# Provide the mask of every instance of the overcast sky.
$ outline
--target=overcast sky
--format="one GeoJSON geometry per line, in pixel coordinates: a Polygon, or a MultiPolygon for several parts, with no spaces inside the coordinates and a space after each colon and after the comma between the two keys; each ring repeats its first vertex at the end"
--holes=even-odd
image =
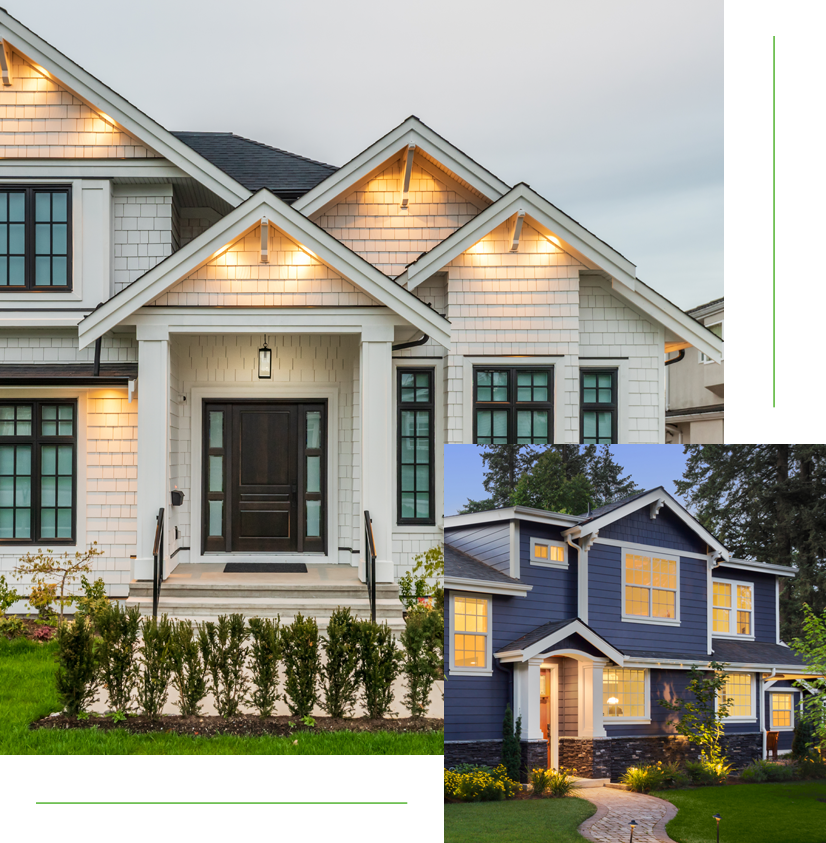
{"type": "Polygon", "coordinates": [[[385,0],[241,3],[212,0],[144,0],[133,6],[104,0],[5,0],[10,13],[170,130],[229,131],[336,165],[343,164],[412,113],[509,184],[524,181],[637,265],[637,276],[686,309],[723,294],[723,3],[718,0],[672,3],[655,0],[526,0],[516,3],[452,0],[419,0],[412,4],[385,0]]]}

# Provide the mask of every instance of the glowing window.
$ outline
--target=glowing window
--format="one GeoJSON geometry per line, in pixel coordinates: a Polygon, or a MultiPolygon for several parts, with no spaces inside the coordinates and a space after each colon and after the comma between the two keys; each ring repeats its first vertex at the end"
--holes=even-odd
{"type": "Polygon", "coordinates": [[[552,542],[548,540],[536,539],[531,538],[531,562],[536,564],[552,566],[567,567],[567,563],[565,551],[565,546],[561,543],[552,542]]]}
{"type": "Polygon", "coordinates": [[[646,706],[646,686],[645,677],[646,671],[641,669],[623,669],[605,668],[603,672],[603,717],[608,718],[643,718],[647,717],[646,706]]]}
{"type": "Polygon", "coordinates": [[[770,693],[771,707],[771,725],[773,729],[792,729],[794,726],[793,709],[793,695],[790,693],[770,693]]]}
{"type": "Polygon", "coordinates": [[[730,702],[730,707],[728,713],[728,718],[750,718],[754,716],[752,709],[752,678],[750,674],[729,674],[723,689],[722,696],[730,702]]]}
{"type": "Polygon", "coordinates": [[[678,571],[677,560],[634,552],[625,552],[625,616],[667,620],[677,620],[678,571]]]}
{"type": "Polygon", "coordinates": [[[753,632],[753,588],[751,584],[743,584],[727,581],[715,581],[713,583],[713,594],[712,617],[713,632],[725,635],[746,635],[751,636],[753,632]]]}
{"type": "Polygon", "coordinates": [[[455,595],[453,599],[454,644],[453,659],[453,667],[483,669],[487,667],[488,635],[488,599],[483,597],[475,597],[455,595]]]}

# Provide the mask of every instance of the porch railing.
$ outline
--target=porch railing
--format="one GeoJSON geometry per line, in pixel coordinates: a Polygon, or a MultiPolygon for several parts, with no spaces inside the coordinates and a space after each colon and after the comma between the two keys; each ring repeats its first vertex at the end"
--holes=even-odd
{"type": "Polygon", "coordinates": [[[153,549],[153,617],[157,617],[161,587],[163,579],[163,565],[164,561],[163,557],[164,535],[164,508],[160,508],[157,516],[156,527],[153,549]]]}
{"type": "Polygon", "coordinates": [[[372,520],[368,511],[364,510],[365,539],[365,574],[371,613],[371,621],[376,622],[376,557],[375,546],[372,527],[372,520]]]}

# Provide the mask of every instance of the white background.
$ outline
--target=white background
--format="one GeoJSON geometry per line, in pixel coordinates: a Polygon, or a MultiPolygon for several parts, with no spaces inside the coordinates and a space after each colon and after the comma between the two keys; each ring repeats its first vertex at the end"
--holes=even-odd
{"type": "MultiPolygon", "coordinates": [[[[823,72],[821,63],[824,4],[813,2],[778,3],[755,0],[732,0],[726,5],[728,34],[778,34],[778,345],[778,438],[810,440],[823,439],[824,411],[821,343],[826,287],[819,248],[823,238],[823,72]]],[[[126,814],[119,808],[34,808],[34,759],[0,758],[0,798],[5,836],[12,840],[30,834],[32,828],[59,828],[64,843],[96,843],[117,834],[121,843],[142,840],[232,840],[240,834],[274,839],[293,834],[304,843],[334,839],[340,843],[394,840],[398,843],[438,840],[441,833],[440,808],[142,808],[126,814]]],[[[519,6],[502,8],[503,24],[511,31],[519,6]]],[[[209,50],[220,65],[220,42],[218,38],[209,50]]],[[[399,86],[406,84],[402,68],[398,72],[399,86]]],[[[324,782],[307,782],[308,788],[320,788],[324,782]]],[[[403,32],[397,32],[398,47],[404,43],[403,32]]]]}

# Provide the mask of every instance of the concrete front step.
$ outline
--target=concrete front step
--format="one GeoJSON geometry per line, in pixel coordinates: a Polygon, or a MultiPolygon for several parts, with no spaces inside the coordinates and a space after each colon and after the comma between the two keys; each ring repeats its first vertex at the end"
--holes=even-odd
{"type": "MultiPolygon", "coordinates": [[[[363,584],[355,586],[332,583],[295,584],[257,583],[253,584],[239,583],[222,583],[218,585],[199,583],[185,583],[167,582],[162,585],[161,593],[163,597],[178,599],[207,598],[221,597],[232,600],[264,597],[297,599],[304,600],[309,598],[336,599],[343,604],[348,604],[354,600],[367,599],[367,587],[363,584]]],[[[149,581],[133,581],[130,585],[130,597],[151,599],[153,584],[149,581]]],[[[398,587],[393,584],[377,584],[375,598],[398,601],[398,587]]]]}
{"type": "Polygon", "coordinates": [[[580,788],[592,788],[609,786],[610,782],[610,778],[596,778],[592,779],[575,777],[576,784],[580,788]]]}

